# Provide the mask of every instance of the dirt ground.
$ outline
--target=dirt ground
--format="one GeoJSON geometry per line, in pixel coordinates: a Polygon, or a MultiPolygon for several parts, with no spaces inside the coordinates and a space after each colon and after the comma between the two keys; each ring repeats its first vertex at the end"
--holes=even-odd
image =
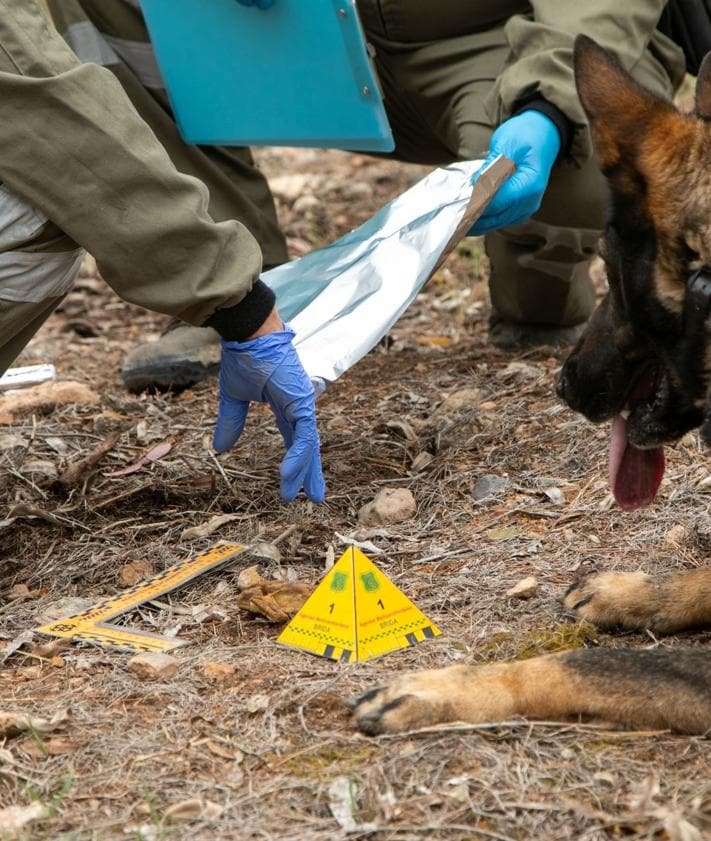
{"type": "MultiPolygon", "coordinates": [[[[496,660],[579,646],[711,646],[711,631],[658,640],[646,635],[609,636],[562,618],[556,598],[580,572],[589,568],[666,570],[691,568],[707,561],[711,537],[709,464],[695,433],[673,448],[657,505],[627,516],[613,507],[606,481],[607,429],[593,427],[561,405],[552,390],[563,354],[547,350],[510,355],[487,344],[487,267],[479,241],[464,241],[385,340],[318,400],[327,493],[325,505],[281,503],[276,479],[283,445],[269,413],[254,407],[239,448],[217,460],[209,448],[216,401],[213,381],[177,395],[129,395],[118,374],[125,349],[158,334],[165,320],[119,301],[87,263],[77,287],[24,354],[23,362],[53,361],[62,379],[75,379],[95,389],[100,402],[0,422],[0,712],[32,716],[32,727],[0,741],[0,805],[35,809],[38,817],[16,835],[26,839],[264,839],[324,841],[342,837],[384,839],[663,839],[689,841],[711,838],[711,741],[660,732],[622,732],[598,723],[518,722],[369,738],[354,731],[344,699],[401,671],[452,663],[496,660]],[[281,626],[237,607],[239,572],[255,564],[264,577],[315,584],[352,539],[440,629],[442,637],[361,665],[335,663],[274,645],[281,626]],[[124,625],[185,638],[173,676],[147,681],[128,669],[130,654],[73,643],[63,648],[29,632],[49,615],[66,615],[124,590],[132,581],[208,549],[219,540],[272,543],[267,553],[246,555],[121,618],[124,625]],[[418,513],[403,524],[376,529],[359,527],[357,512],[383,487],[410,488],[418,513]],[[119,433],[98,465],[63,484],[64,471],[115,433],[119,433]],[[109,476],[168,439],[170,453],[133,474],[109,476]],[[539,588],[528,601],[508,598],[505,591],[527,576],[535,576],[539,588]],[[222,513],[233,518],[202,539],[183,534],[222,513]],[[482,478],[492,475],[508,479],[494,498],[478,500],[482,478]]],[[[286,150],[260,153],[261,164],[279,189],[279,211],[294,257],[330,241],[360,222],[422,175],[425,170],[345,153],[286,150]]]]}

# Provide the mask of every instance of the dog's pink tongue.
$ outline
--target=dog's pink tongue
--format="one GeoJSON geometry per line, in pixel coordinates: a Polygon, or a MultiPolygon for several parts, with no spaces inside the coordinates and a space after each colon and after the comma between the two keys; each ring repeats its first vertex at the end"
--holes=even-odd
{"type": "Polygon", "coordinates": [[[647,506],[653,501],[663,477],[665,466],[664,448],[639,449],[632,446],[627,439],[627,421],[619,414],[613,421],[611,429],[609,456],[609,480],[617,504],[625,511],[632,511],[647,506]]]}

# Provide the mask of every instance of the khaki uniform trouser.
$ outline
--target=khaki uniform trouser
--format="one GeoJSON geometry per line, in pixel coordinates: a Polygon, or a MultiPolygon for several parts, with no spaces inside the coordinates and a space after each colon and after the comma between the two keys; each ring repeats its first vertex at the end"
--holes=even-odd
{"type": "MultiPolygon", "coordinates": [[[[395,157],[408,161],[438,165],[485,155],[495,123],[485,103],[510,54],[503,28],[506,17],[526,4],[520,0],[438,0],[441,32],[433,32],[433,18],[427,2],[417,3],[405,0],[357,0],[369,40],[375,48],[375,60],[396,145],[395,157]],[[476,12],[484,15],[487,28],[458,35],[451,33],[465,30],[476,12]],[[398,42],[389,37],[388,22],[398,29],[398,42]],[[436,41],[421,41],[427,31],[440,36],[436,41]]],[[[507,321],[573,326],[589,318],[596,301],[588,270],[603,225],[608,198],[606,181],[592,159],[580,168],[569,162],[555,166],[539,212],[525,224],[495,232],[484,239],[491,267],[490,288],[492,307],[507,321]]],[[[673,94],[672,84],[660,64],[647,52],[633,73],[649,89],[667,98],[673,94]]]]}

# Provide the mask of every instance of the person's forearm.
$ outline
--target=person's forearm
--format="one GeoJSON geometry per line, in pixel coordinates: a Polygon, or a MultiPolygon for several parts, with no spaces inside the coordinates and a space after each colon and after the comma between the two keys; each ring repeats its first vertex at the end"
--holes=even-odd
{"type": "MultiPolygon", "coordinates": [[[[104,278],[125,300],[202,325],[217,309],[233,307],[248,295],[261,269],[261,251],[251,234],[237,221],[215,223],[207,213],[208,190],[195,179],[178,173],[162,146],[136,112],[113,74],[93,64],[79,64],[57,34],[47,29],[39,12],[29,10],[34,5],[11,0],[0,21],[0,45],[9,55],[18,72],[0,72],[0,123],[3,133],[3,152],[0,158],[0,180],[43,213],[95,257],[104,278]]],[[[256,330],[273,308],[273,296],[263,290],[256,298],[250,331],[256,330]]]]}
{"type": "MultiPolygon", "coordinates": [[[[561,3],[557,0],[531,0],[532,16],[515,15],[507,24],[505,31],[510,46],[512,59],[497,81],[492,104],[499,122],[520,111],[520,106],[539,97],[555,106],[578,128],[587,123],[575,89],[572,58],[573,42],[578,32],[583,32],[614,51],[629,70],[636,66],[654,34],[660,16],[665,4],[664,0],[648,0],[623,6],[613,0],[592,0],[586,3],[561,3]]],[[[583,158],[592,152],[584,137],[578,136],[574,140],[574,157],[583,158]]]]}

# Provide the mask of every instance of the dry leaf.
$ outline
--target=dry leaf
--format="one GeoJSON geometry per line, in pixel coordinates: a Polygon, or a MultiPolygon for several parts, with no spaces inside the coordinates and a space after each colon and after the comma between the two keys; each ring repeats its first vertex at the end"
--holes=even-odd
{"type": "Polygon", "coordinates": [[[486,536],[489,540],[496,541],[501,541],[511,539],[520,536],[521,532],[519,528],[514,526],[510,526],[487,531],[486,536]]]}
{"type": "Polygon", "coordinates": [[[176,803],[166,809],[164,813],[164,819],[171,820],[194,820],[198,819],[207,820],[219,818],[223,811],[223,809],[220,805],[208,800],[202,800],[195,798],[176,803]]]}
{"type": "Polygon", "coordinates": [[[80,747],[80,743],[62,736],[57,736],[42,740],[41,745],[34,742],[29,742],[29,737],[26,743],[21,746],[23,752],[37,759],[48,756],[57,756],[76,752],[80,747]]]}
{"type": "Polygon", "coordinates": [[[190,527],[186,529],[182,532],[180,540],[186,541],[204,538],[212,534],[225,524],[239,519],[243,519],[244,515],[240,514],[225,514],[215,516],[202,525],[190,527]]]}
{"type": "Polygon", "coordinates": [[[375,555],[379,555],[383,554],[383,550],[376,546],[375,544],[368,540],[363,541],[358,539],[353,535],[344,535],[336,531],[333,534],[343,544],[354,546],[369,554],[375,555]]]}
{"type": "Polygon", "coordinates": [[[357,793],[356,784],[354,779],[345,775],[334,778],[328,789],[329,807],[334,818],[345,833],[368,833],[376,830],[377,826],[372,823],[361,823],[358,818],[357,793]]]}
{"type": "Polygon", "coordinates": [[[663,825],[670,841],[704,841],[705,837],[699,829],[687,820],[679,813],[673,812],[664,817],[663,825]]]}
{"type": "Polygon", "coordinates": [[[27,643],[32,641],[34,635],[32,629],[23,631],[2,649],[2,663],[6,660],[24,645],[27,643]]]}
{"type": "Polygon", "coordinates": [[[560,488],[554,486],[551,486],[543,488],[543,492],[553,504],[561,506],[565,504],[565,496],[560,488]]]}
{"type": "Polygon", "coordinates": [[[256,572],[255,567],[242,573],[250,572],[250,577],[241,579],[246,583],[247,579],[252,583],[237,596],[237,607],[265,616],[270,621],[280,623],[288,621],[303,605],[314,588],[303,582],[287,582],[263,579],[256,572]]]}
{"type": "Polygon", "coordinates": [[[236,668],[232,664],[216,662],[208,662],[203,667],[203,672],[206,677],[217,682],[222,682],[235,675],[236,673],[236,668]]]}
{"type": "Polygon", "coordinates": [[[153,575],[154,571],[153,567],[149,561],[140,559],[128,563],[121,567],[119,574],[120,583],[125,586],[132,586],[140,581],[153,575]]]}
{"type": "Polygon", "coordinates": [[[58,475],[58,469],[54,462],[47,459],[26,459],[19,470],[23,475],[52,480],[57,479],[58,475]]]}
{"type": "Polygon", "coordinates": [[[452,338],[447,336],[442,336],[432,335],[430,336],[421,336],[416,339],[417,344],[423,346],[427,346],[444,347],[442,348],[450,347],[454,342],[452,338]]]}
{"type": "Polygon", "coordinates": [[[223,622],[228,618],[228,614],[223,608],[207,604],[200,604],[195,606],[191,610],[191,616],[196,623],[201,623],[210,620],[223,622]]]}
{"type": "Polygon", "coordinates": [[[31,646],[30,651],[32,655],[49,659],[55,659],[60,652],[72,646],[69,640],[60,638],[54,638],[49,641],[31,646]]]}
{"type": "MultiPolygon", "coordinates": [[[[13,432],[8,432],[6,433],[0,434],[0,451],[12,450],[13,448],[28,447],[29,441],[23,436],[13,432]]],[[[48,445],[50,442],[50,438],[46,439],[48,445]]]]}
{"type": "Polygon", "coordinates": [[[12,524],[17,518],[26,518],[31,519],[36,518],[41,519],[56,525],[64,525],[67,521],[63,521],[57,516],[51,513],[25,503],[18,503],[9,511],[6,519],[0,521],[0,529],[4,528],[12,524]]]}
{"type": "Polygon", "coordinates": [[[40,820],[47,818],[49,813],[48,807],[37,801],[25,806],[10,806],[0,810],[0,827],[2,831],[2,838],[7,840],[14,838],[31,823],[40,820]]]}
{"type": "Polygon", "coordinates": [[[26,731],[33,731],[41,736],[65,726],[69,720],[69,709],[62,709],[49,719],[31,716],[25,713],[13,713],[0,711],[0,737],[12,737],[26,731]]]}
{"type": "Polygon", "coordinates": [[[137,472],[145,466],[160,459],[169,453],[172,448],[172,441],[167,439],[149,450],[137,461],[130,465],[122,469],[105,474],[108,477],[118,477],[132,474],[137,472]]]}
{"type": "Polygon", "coordinates": [[[276,545],[272,543],[262,541],[258,541],[250,545],[250,550],[256,556],[276,561],[277,563],[281,562],[282,557],[280,551],[276,545]]]}
{"type": "Polygon", "coordinates": [[[228,747],[214,739],[208,739],[206,744],[209,751],[222,759],[228,759],[232,762],[239,763],[244,759],[244,755],[239,748],[228,747]]]}

